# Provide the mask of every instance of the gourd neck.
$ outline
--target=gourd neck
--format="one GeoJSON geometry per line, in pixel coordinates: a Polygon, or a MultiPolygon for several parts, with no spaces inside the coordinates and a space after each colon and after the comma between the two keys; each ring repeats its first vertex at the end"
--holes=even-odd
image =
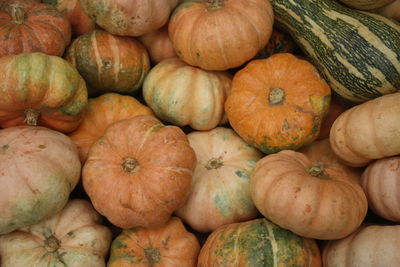
{"type": "Polygon", "coordinates": [[[281,88],[270,88],[270,91],[268,95],[268,102],[270,106],[277,106],[282,105],[285,99],[285,91],[281,88]]]}
{"type": "Polygon", "coordinates": [[[39,110],[28,108],[30,109],[26,109],[24,113],[25,115],[25,121],[27,125],[32,126],[36,126],[37,124],[40,113],[40,111],[39,110]]]}
{"type": "Polygon", "coordinates": [[[217,10],[223,8],[224,6],[224,1],[226,0],[206,0],[207,5],[207,9],[213,11],[213,10],[217,10]]]}
{"type": "Polygon", "coordinates": [[[19,3],[11,5],[11,13],[12,21],[17,24],[23,24],[25,20],[25,12],[23,8],[19,3]]]}

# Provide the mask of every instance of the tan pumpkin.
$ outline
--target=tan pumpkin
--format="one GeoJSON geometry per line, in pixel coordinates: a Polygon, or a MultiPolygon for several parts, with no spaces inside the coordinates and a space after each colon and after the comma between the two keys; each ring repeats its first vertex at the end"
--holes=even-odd
{"type": "Polygon", "coordinates": [[[246,144],[232,129],[220,127],[207,131],[200,132],[198,130],[187,135],[191,146],[196,153],[197,163],[193,178],[193,184],[189,197],[184,206],[177,210],[176,214],[192,227],[195,230],[203,232],[211,232],[221,225],[248,220],[256,217],[258,212],[253,203],[250,192],[250,174],[256,162],[263,156],[258,150],[246,144]]]}
{"type": "Polygon", "coordinates": [[[86,161],[89,148],[95,141],[103,135],[107,127],[113,123],[120,120],[132,118],[139,115],[152,115],[153,113],[150,108],[142,104],[137,100],[134,97],[121,95],[116,93],[107,93],[98,97],[89,99],[87,111],[80,126],[73,132],[69,135],[78,148],[80,157],[82,164],[86,161]]]}
{"type": "Polygon", "coordinates": [[[232,68],[238,67],[255,56],[261,49],[265,47],[272,33],[272,27],[274,19],[272,7],[269,1],[261,0],[188,0],[180,4],[174,11],[172,15],[168,26],[170,38],[179,57],[188,64],[208,70],[226,70],[232,68]]]}
{"type": "Polygon", "coordinates": [[[200,250],[200,246],[199,242],[193,233],[187,231],[180,219],[176,217],[173,217],[163,226],[156,228],[143,228],[139,227],[128,229],[124,229],[122,233],[116,237],[111,246],[111,254],[107,266],[110,267],[124,267],[135,266],[139,267],[156,266],[175,267],[173,266],[195,267],[197,264],[197,257],[200,250]]]}
{"type": "Polygon", "coordinates": [[[105,258],[108,252],[111,241],[111,231],[101,224],[101,217],[93,208],[89,201],[79,199],[73,199],[58,213],[48,219],[27,227],[21,228],[11,233],[0,236],[0,254],[2,267],[53,266],[64,266],[106,267],[105,258]]]}
{"type": "Polygon", "coordinates": [[[361,180],[361,184],[366,194],[370,209],[372,210],[381,217],[391,221],[400,222],[400,156],[395,156],[377,160],[369,164],[362,175],[361,180]]]}
{"type": "Polygon", "coordinates": [[[400,105],[398,105],[400,98],[400,93],[394,93],[379,97],[356,106],[343,112],[335,121],[332,126],[330,133],[330,141],[333,151],[347,164],[351,166],[365,166],[372,160],[396,155],[400,153],[400,119],[400,105]]]}
{"type": "Polygon", "coordinates": [[[194,129],[199,130],[209,130],[214,128],[218,125],[223,124],[227,121],[225,116],[224,107],[225,101],[231,89],[231,76],[226,72],[213,72],[194,67],[187,64],[178,58],[170,58],[161,62],[151,69],[144,82],[142,90],[144,99],[148,106],[153,110],[157,117],[178,126],[183,126],[188,125],[194,129]]]}
{"type": "Polygon", "coordinates": [[[305,154],[289,150],[285,150],[274,154],[267,155],[257,163],[251,175],[251,192],[254,203],[260,212],[268,219],[282,227],[304,237],[326,240],[342,238],[350,234],[358,228],[366,216],[368,206],[366,197],[360,185],[350,178],[345,170],[336,165],[321,165],[311,161],[305,154]]]}

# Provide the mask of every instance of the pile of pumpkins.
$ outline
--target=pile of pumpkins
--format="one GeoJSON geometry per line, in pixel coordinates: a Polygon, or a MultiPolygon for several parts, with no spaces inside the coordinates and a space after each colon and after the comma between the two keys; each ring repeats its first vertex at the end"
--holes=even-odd
{"type": "Polygon", "coordinates": [[[400,225],[400,80],[400,13],[400,0],[122,0],[0,0],[0,127],[0,265],[4,267],[40,266],[200,266],[400,266],[400,225]]]}

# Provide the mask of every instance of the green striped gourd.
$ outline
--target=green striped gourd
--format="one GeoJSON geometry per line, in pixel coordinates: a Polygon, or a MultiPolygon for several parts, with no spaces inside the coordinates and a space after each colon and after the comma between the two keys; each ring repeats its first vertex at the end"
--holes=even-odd
{"type": "Polygon", "coordinates": [[[342,97],[353,102],[359,103],[390,93],[396,92],[400,87],[400,25],[394,21],[379,15],[355,10],[347,8],[332,0],[270,0],[273,6],[276,22],[288,30],[297,43],[323,74],[333,90],[342,97]]]}

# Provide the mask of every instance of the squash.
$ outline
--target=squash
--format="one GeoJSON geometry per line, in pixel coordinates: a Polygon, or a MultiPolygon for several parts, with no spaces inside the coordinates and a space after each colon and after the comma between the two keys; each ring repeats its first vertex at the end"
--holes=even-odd
{"type": "Polygon", "coordinates": [[[372,13],[362,12],[342,6],[337,1],[329,0],[270,0],[274,10],[276,24],[286,29],[311,61],[323,75],[333,91],[346,100],[356,103],[360,103],[387,94],[397,92],[400,87],[400,25],[392,20],[372,13]]]}
{"type": "Polygon", "coordinates": [[[338,101],[333,98],[330,104],[329,110],[327,114],[323,119],[321,126],[320,132],[318,136],[317,140],[322,140],[328,138],[329,138],[330,131],[333,124],[337,117],[346,110],[350,108],[350,107],[345,104],[338,101]]]}
{"type": "Polygon", "coordinates": [[[270,38],[266,46],[260,50],[257,54],[255,58],[258,59],[262,59],[267,58],[272,55],[278,53],[287,53],[296,54],[297,51],[298,53],[298,47],[291,36],[286,32],[281,30],[282,29],[273,28],[273,30],[270,38]]]}
{"type": "Polygon", "coordinates": [[[375,12],[389,18],[391,18],[397,21],[400,21],[400,0],[396,0],[390,4],[373,11],[375,12]]]}
{"type": "Polygon", "coordinates": [[[188,141],[184,132],[176,126],[166,126],[154,117],[149,115],[142,115],[129,119],[116,122],[109,126],[103,136],[92,145],[82,171],[83,186],[96,210],[116,226],[121,228],[144,227],[157,227],[166,223],[174,211],[184,204],[189,194],[193,173],[196,163],[196,156],[188,141]]]}
{"type": "Polygon", "coordinates": [[[140,36],[160,28],[167,23],[171,12],[173,10],[180,0],[80,0],[83,9],[95,23],[108,32],[112,34],[124,36],[140,36]]]}
{"type": "Polygon", "coordinates": [[[26,126],[18,126],[0,130],[0,154],[1,170],[0,174],[2,185],[0,192],[0,205],[1,209],[0,218],[0,235],[11,232],[21,227],[25,227],[39,222],[52,216],[61,210],[67,202],[70,194],[79,181],[81,170],[81,165],[76,147],[68,137],[61,133],[44,127],[26,126]]]}
{"type": "Polygon", "coordinates": [[[161,62],[151,69],[149,73],[146,77],[143,86],[143,97],[148,106],[152,109],[158,118],[178,126],[183,126],[188,125],[194,129],[199,130],[210,130],[221,124],[226,122],[224,107],[225,101],[231,89],[231,75],[226,72],[213,72],[194,67],[187,64],[178,58],[170,58],[161,62]]]}
{"type": "Polygon", "coordinates": [[[71,66],[68,62],[57,56],[52,56],[36,52],[38,53],[25,53],[17,55],[9,55],[0,58],[0,126],[4,128],[20,125],[38,125],[47,127],[62,132],[67,133],[76,129],[80,124],[86,108],[88,100],[88,94],[85,82],[76,69],[71,66]]]}
{"type": "Polygon", "coordinates": [[[246,144],[232,129],[220,127],[207,131],[195,131],[188,134],[189,143],[196,153],[197,163],[193,178],[192,188],[188,199],[183,206],[174,213],[181,218],[195,230],[203,232],[211,232],[221,225],[253,219],[257,216],[258,212],[253,203],[250,192],[250,183],[249,178],[255,164],[262,156],[258,150],[246,144]]]}
{"type": "Polygon", "coordinates": [[[358,9],[361,10],[371,10],[379,8],[387,5],[395,1],[396,0],[340,0],[342,3],[352,8],[358,9]]]}
{"type": "Polygon", "coordinates": [[[396,155],[400,153],[400,141],[398,137],[400,136],[400,107],[398,104],[400,100],[400,92],[379,97],[351,108],[342,113],[335,121],[332,126],[330,133],[330,141],[333,152],[340,157],[342,161],[351,166],[365,166],[372,160],[396,155]]]}
{"type": "Polygon", "coordinates": [[[331,165],[327,162],[323,165],[311,161],[305,154],[289,150],[285,150],[280,152],[266,156],[257,162],[250,179],[252,198],[257,209],[267,218],[281,227],[289,230],[304,237],[324,240],[339,239],[349,235],[358,228],[366,216],[368,207],[366,197],[360,185],[354,181],[347,171],[336,164],[331,165]]]}
{"type": "Polygon", "coordinates": [[[321,262],[320,253],[315,240],[304,238],[284,229],[265,219],[260,218],[244,222],[225,225],[220,227],[209,235],[200,252],[198,264],[198,267],[231,266],[239,266],[243,267],[252,266],[290,266],[321,267],[321,262]]]}
{"type": "Polygon", "coordinates": [[[225,103],[225,110],[229,121],[233,129],[249,144],[268,154],[277,152],[286,149],[298,149],[314,141],[318,136],[322,120],[328,111],[331,96],[329,87],[320,76],[312,64],[289,53],[277,53],[266,59],[253,60],[245,67],[236,73],[232,81],[232,90],[225,103]]]}
{"type": "Polygon", "coordinates": [[[400,178],[400,156],[394,156],[377,160],[369,164],[361,176],[361,183],[368,200],[369,208],[382,218],[396,222],[400,222],[400,178]]]}
{"type": "Polygon", "coordinates": [[[62,210],[50,218],[28,227],[21,228],[11,233],[0,236],[0,252],[2,267],[9,267],[44,266],[75,266],[98,267],[106,267],[105,258],[108,252],[111,241],[111,231],[106,227],[101,224],[101,218],[88,201],[80,199],[74,199],[69,201],[62,210]]]}
{"type": "Polygon", "coordinates": [[[137,227],[129,229],[124,229],[121,234],[116,237],[112,243],[111,248],[111,254],[108,262],[107,267],[151,266],[174,266],[197,267],[197,257],[200,250],[200,245],[195,235],[188,231],[178,217],[172,217],[164,226],[156,228],[147,228],[137,227]]]}
{"type": "Polygon", "coordinates": [[[97,95],[106,92],[115,92],[128,94],[132,94],[138,91],[142,85],[144,79],[150,68],[149,57],[145,47],[137,40],[133,38],[113,35],[101,29],[97,29],[80,36],[74,40],[67,50],[65,57],[79,72],[85,80],[91,95],[97,95]]]}
{"type": "Polygon", "coordinates": [[[267,43],[271,35],[274,16],[270,2],[265,0],[255,0],[251,1],[243,0],[187,0],[182,3],[176,8],[171,16],[168,26],[169,35],[176,51],[179,57],[188,64],[208,70],[226,70],[232,68],[238,67],[254,57],[267,43]]]}
{"type": "Polygon", "coordinates": [[[132,118],[139,115],[153,115],[151,109],[141,103],[133,97],[121,95],[116,93],[107,93],[98,97],[89,99],[87,111],[80,126],[73,132],[69,136],[78,148],[80,157],[82,163],[86,162],[88,151],[92,144],[103,135],[107,127],[113,123],[120,120],[132,118]]]}

